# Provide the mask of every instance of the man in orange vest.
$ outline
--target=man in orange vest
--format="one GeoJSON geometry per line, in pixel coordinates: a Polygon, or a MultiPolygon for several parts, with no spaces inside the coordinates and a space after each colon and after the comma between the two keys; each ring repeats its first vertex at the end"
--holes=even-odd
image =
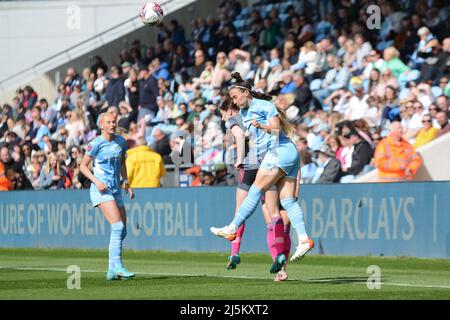
{"type": "Polygon", "coordinates": [[[0,191],[8,191],[13,190],[13,187],[11,182],[6,176],[5,168],[4,164],[0,161],[0,191]]]}
{"type": "Polygon", "coordinates": [[[403,133],[403,129],[400,122],[394,121],[391,125],[391,131],[387,137],[385,138],[377,145],[374,156],[375,160],[375,164],[378,170],[378,182],[393,182],[398,181],[411,180],[423,162],[419,155],[415,151],[412,145],[402,138],[403,133]]]}

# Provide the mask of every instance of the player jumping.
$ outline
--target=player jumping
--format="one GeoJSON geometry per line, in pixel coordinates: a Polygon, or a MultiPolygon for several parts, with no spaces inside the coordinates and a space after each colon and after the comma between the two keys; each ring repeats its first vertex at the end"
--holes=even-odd
{"type": "Polygon", "coordinates": [[[210,228],[215,235],[229,239],[235,237],[238,229],[252,214],[256,210],[259,201],[264,192],[274,185],[278,187],[281,205],[288,213],[288,217],[298,236],[299,244],[291,258],[291,261],[301,258],[314,247],[314,242],[307,235],[302,211],[295,198],[296,181],[300,163],[299,154],[294,143],[292,142],[293,130],[286,118],[284,110],[278,108],[272,103],[261,98],[269,98],[269,96],[252,91],[250,84],[242,79],[239,73],[235,73],[231,76],[236,80],[230,89],[230,95],[234,103],[238,105],[242,110],[248,110],[243,119],[244,123],[249,122],[253,127],[273,135],[272,143],[260,166],[255,180],[232,222],[223,228],[210,228]]]}
{"type": "MultiPolygon", "coordinates": [[[[270,142],[270,134],[252,128],[251,136],[256,142],[250,154],[247,141],[249,140],[239,112],[239,107],[232,103],[230,99],[226,99],[220,107],[221,115],[226,127],[231,133],[235,140],[237,147],[237,154],[235,168],[240,169],[239,182],[236,192],[236,212],[244,199],[247,195],[249,190],[255,179],[260,163],[267,151],[267,146],[270,142]]],[[[270,269],[271,273],[279,273],[275,279],[282,281],[288,277],[284,267],[290,250],[290,241],[289,232],[286,233],[286,228],[283,223],[283,219],[288,221],[287,217],[281,218],[280,216],[278,192],[275,185],[266,190],[262,208],[267,228],[267,243],[272,257],[273,263],[270,269]],[[289,244],[289,248],[285,247],[289,244]]],[[[242,238],[245,228],[245,222],[238,228],[235,239],[230,238],[232,245],[231,253],[227,266],[227,270],[235,269],[240,262],[239,250],[242,238]]]]}

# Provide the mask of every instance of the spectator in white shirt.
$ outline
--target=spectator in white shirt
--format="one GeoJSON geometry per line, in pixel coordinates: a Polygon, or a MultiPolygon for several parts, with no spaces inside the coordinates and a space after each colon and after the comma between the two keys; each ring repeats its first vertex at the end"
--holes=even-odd
{"type": "Polygon", "coordinates": [[[364,94],[364,89],[361,83],[352,84],[355,91],[354,95],[350,99],[348,104],[348,108],[345,113],[345,120],[355,120],[365,118],[369,109],[369,105],[367,103],[368,95],[364,94]]]}
{"type": "Polygon", "coordinates": [[[415,112],[414,105],[414,101],[410,100],[408,100],[405,105],[405,108],[403,113],[401,113],[401,124],[405,133],[410,127],[411,119],[415,112]]]}
{"type": "Polygon", "coordinates": [[[311,41],[307,41],[303,47],[301,47],[299,56],[298,61],[295,65],[292,66],[292,69],[296,70],[300,69],[304,69],[306,75],[311,75],[315,72],[316,66],[316,58],[317,54],[315,44],[311,41]]]}
{"type": "Polygon", "coordinates": [[[405,140],[409,141],[409,143],[414,144],[416,138],[420,130],[423,126],[422,121],[423,116],[428,113],[424,108],[423,104],[419,101],[415,100],[417,101],[414,101],[414,108],[415,112],[411,119],[410,123],[409,124],[409,129],[405,132],[404,137],[405,140]]]}
{"type": "Polygon", "coordinates": [[[356,68],[358,69],[362,69],[363,67],[363,59],[371,52],[372,48],[370,42],[366,41],[365,37],[361,34],[359,33],[355,35],[356,56],[356,68]]]}

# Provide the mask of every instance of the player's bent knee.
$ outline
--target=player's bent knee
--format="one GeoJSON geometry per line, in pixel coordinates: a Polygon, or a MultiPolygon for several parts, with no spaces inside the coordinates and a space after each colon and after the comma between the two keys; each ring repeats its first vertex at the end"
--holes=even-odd
{"type": "Polygon", "coordinates": [[[286,210],[287,210],[295,204],[295,199],[294,197],[290,197],[288,198],[280,199],[281,206],[286,210]]]}

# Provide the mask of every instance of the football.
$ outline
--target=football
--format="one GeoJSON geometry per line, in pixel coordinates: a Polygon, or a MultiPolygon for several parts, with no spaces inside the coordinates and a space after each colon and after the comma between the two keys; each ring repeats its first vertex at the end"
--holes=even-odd
{"type": "Polygon", "coordinates": [[[139,16],[141,20],[145,25],[149,25],[151,26],[160,24],[163,20],[164,13],[163,12],[162,8],[159,3],[153,2],[149,2],[145,4],[144,4],[139,11],[139,16]]]}

